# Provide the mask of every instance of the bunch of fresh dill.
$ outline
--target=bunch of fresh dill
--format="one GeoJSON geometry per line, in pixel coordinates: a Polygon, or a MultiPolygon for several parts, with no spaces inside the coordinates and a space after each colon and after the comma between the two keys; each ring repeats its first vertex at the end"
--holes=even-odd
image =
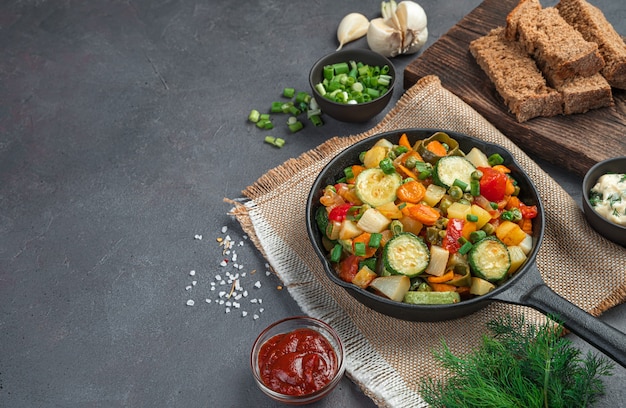
{"type": "Polygon", "coordinates": [[[590,352],[583,358],[580,351],[562,336],[562,325],[551,319],[541,325],[525,324],[523,316],[514,318],[507,316],[488,323],[492,336],[484,335],[479,349],[463,357],[455,356],[443,340],[443,350],[434,352],[435,357],[450,374],[446,379],[426,379],[421,382],[421,394],[425,401],[435,408],[477,407],[569,408],[591,406],[604,391],[601,376],[611,376],[614,363],[606,358],[596,356],[590,352]]]}

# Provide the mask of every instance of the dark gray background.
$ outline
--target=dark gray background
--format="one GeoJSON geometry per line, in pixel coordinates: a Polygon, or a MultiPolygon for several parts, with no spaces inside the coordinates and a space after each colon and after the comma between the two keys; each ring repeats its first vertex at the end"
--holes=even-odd
{"type": "MultiPolygon", "coordinates": [[[[246,121],[250,109],[266,110],[286,86],[308,91],[307,72],[315,61],[337,47],[335,34],[340,18],[356,10],[371,18],[378,16],[381,1],[270,1],[194,2],[181,0],[87,1],[3,1],[0,5],[0,407],[203,407],[277,406],[256,389],[249,368],[249,350],[256,335],[272,321],[302,312],[274,276],[265,276],[265,262],[228,213],[232,206],[222,199],[241,197],[241,191],[270,169],[314,147],[331,136],[359,133],[372,127],[403,93],[401,76],[397,79],[394,99],[385,112],[366,124],[343,124],[326,117],[326,125],[291,135],[279,122],[272,134],[287,139],[281,150],[262,143],[265,133],[246,121]],[[242,246],[235,247],[250,297],[241,300],[241,308],[226,314],[224,305],[204,303],[204,298],[217,298],[209,283],[233,267],[219,267],[224,256],[216,238],[228,235],[242,246]],[[187,299],[195,299],[195,307],[186,306],[187,299]]],[[[424,1],[431,44],[481,1],[424,1]]],[[[330,397],[316,406],[374,406],[351,381],[345,379],[330,397]]],[[[625,400],[626,370],[620,367],[606,383],[608,394],[598,407],[616,407],[625,400]]],[[[626,34],[626,5],[620,0],[595,0],[622,34],[626,34]]],[[[548,170],[579,201],[581,179],[546,164],[548,170]]],[[[602,318],[624,331],[626,308],[620,305],[602,318]]],[[[394,58],[395,67],[400,74],[414,56],[394,58]]],[[[367,47],[364,38],[346,47],[367,47]]],[[[585,351],[589,347],[570,336],[585,351]]]]}

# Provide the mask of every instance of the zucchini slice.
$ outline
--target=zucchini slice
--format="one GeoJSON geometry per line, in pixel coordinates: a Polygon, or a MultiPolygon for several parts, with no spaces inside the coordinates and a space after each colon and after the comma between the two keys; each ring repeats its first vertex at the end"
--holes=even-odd
{"type": "Polygon", "coordinates": [[[435,165],[433,175],[433,181],[438,185],[446,188],[447,189],[451,187],[456,179],[457,179],[465,183],[469,186],[471,181],[471,175],[476,169],[472,163],[464,157],[458,156],[446,156],[439,159],[435,165]]]}
{"type": "Polygon", "coordinates": [[[451,291],[447,292],[418,291],[417,291],[408,291],[404,296],[403,302],[411,304],[448,304],[459,303],[461,299],[459,293],[451,291]]]}
{"type": "Polygon", "coordinates": [[[365,170],[358,174],[355,180],[355,193],[363,203],[368,204],[373,207],[376,207],[396,200],[396,192],[402,182],[401,176],[396,172],[389,174],[384,173],[380,168],[373,168],[365,170]]]}
{"type": "Polygon", "coordinates": [[[382,256],[385,268],[392,274],[406,275],[410,278],[414,277],[425,271],[429,264],[430,260],[430,253],[426,244],[420,237],[408,232],[404,232],[394,237],[385,245],[382,256]]]}
{"type": "Polygon", "coordinates": [[[510,267],[511,263],[509,252],[507,246],[494,236],[490,236],[478,242],[473,246],[468,255],[468,259],[470,267],[475,276],[486,280],[490,282],[495,282],[500,280],[505,277],[510,267]]]}

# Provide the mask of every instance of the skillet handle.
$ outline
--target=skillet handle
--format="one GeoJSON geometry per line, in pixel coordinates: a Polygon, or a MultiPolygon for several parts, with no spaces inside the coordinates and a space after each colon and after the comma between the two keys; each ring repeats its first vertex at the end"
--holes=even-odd
{"type": "Polygon", "coordinates": [[[547,315],[553,316],[563,322],[563,326],[571,331],[622,366],[626,368],[626,334],[603,322],[565,299],[549,288],[541,278],[536,265],[531,265],[524,277],[506,290],[497,294],[494,299],[502,301],[531,307],[547,315]]]}

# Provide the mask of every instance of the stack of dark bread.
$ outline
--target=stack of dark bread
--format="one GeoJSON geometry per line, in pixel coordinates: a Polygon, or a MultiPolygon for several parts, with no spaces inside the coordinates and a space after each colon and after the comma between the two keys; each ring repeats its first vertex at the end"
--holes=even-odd
{"type": "Polygon", "coordinates": [[[470,51],[479,65],[488,76],[519,123],[540,116],[547,117],[562,114],[584,113],[589,110],[613,105],[612,87],[626,90],[626,45],[621,37],[607,20],[601,10],[584,0],[562,0],[554,7],[543,8],[538,0],[520,0],[519,4],[508,14],[505,26],[496,28],[486,35],[471,42],[470,51]]]}

